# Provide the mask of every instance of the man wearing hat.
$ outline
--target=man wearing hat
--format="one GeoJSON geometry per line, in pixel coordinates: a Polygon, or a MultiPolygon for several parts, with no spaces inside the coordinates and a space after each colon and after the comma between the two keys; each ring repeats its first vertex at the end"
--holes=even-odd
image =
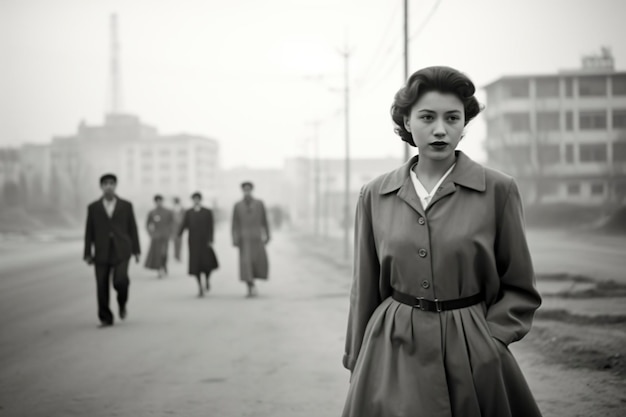
{"type": "Polygon", "coordinates": [[[140,246],[136,222],[132,204],[116,196],[117,177],[113,174],[105,174],[100,179],[100,186],[103,193],[102,197],[88,206],[85,236],[84,253],[84,260],[90,265],[95,265],[95,272],[97,285],[98,315],[101,322],[101,327],[111,326],[114,322],[114,318],[109,306],[109,295],[111,279],[117,296],[119,319],[125,319],[127,314],[126,307],[128,296],[129,279],[128,272],[129,262],[132,255],[139,263],[140,246]]]}

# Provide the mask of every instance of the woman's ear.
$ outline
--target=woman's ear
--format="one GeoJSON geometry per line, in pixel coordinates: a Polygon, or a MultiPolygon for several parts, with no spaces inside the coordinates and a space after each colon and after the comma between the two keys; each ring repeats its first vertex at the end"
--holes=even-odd
{"type": "Polygon", "coordinates": [[[403,116],[404,124],[404,128],[409,132],[411,132],[409,120],[409,117],[407,116],[403,116]]]}

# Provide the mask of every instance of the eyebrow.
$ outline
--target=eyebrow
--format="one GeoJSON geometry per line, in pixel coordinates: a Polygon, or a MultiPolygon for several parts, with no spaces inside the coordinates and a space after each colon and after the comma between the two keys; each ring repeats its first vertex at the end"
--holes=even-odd
{"type": "MultiPolygon", "coordinates": [[[[437,113],[436,111],[428,109],[418,109],[418,112],[422,112],[437,113]]],[[[445,112],[446,114],[455,113],[461,113],[461,111],[459,110],[450,110],[445,112]]]]}

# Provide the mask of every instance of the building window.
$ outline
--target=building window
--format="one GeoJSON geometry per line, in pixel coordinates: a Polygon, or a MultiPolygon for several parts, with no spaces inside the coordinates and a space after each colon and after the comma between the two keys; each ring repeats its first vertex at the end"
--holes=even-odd
{"type": "Polygon", "coordinates": [[[568,97],[573,97],[573,79],[571,78],[566,78],[564,79],[565,89],[565,96],[568,97]]]}
{"type": "Polygon", "coordinates": [[[526,78],[521,80],[508,80],[505,85],[505,89],[508,93],[508,97],[517,98],[525,98],[529,97],[529,82],[526,78]]]}
{"type": "Polygon", "coordinates": [[[558,193],[558,184],[555,180],[544,179],[539,182],[538,187],[538,194],[541,196],[545,196],[554,195],[558,193]]]}
{"type": "Polygon", "coordinates": [[[142,170],[145,171],[152,171],[153,167],[151,164],[144,163],[142,166],[142,170]]]}
{"type": "Polygon", "coordinates": [[[541,78],[536,80],[536,95],[538,98],[555,97],[559,97],[559,86],[558,79],[554,78],[541,78]]]}
{"type": "Polygon", "coordinates": [[[591,194],[595,196],[604,194],[604,183],[592,183],[591,188],[591,194]]]}
{"type": "Polygon", "coordinates": [[[606,83],[606,77],[579,77],[579,94],[581,97],[590,96],[606,96],[607,92],[606,83]]]}
{"type": "Polygon", "coordinates": [[[537,130],[541,132],[559,131],[560,129],[559,116],[559,112],[537,112],[537,130]]]}
{"type": "Polygon", "coordinates": [[[528,113],[511,113],[505,115],[506,120],[509,127],[510,132],[530,132],[530,118],[528,113]]]}
{"type": "Polygon", "coordinates": [[[168,149],[161,149],[159,153],[160,156],[169,156],[171,153],[172,152],[168,149]]]}
{"type": "Polygon", "coordinates": [[[567,194],[570,195],[579,195],[580,193],[581,187],[579,183],[571,183],[567,185],[567,194]]]}
{"type": "Polygon", "coordinates": [[[580,162],[607,162],[607,148],[606,144],[581,144],[579,149],[580,153],[580,162]]]}
{"type": "Polygon", "coordinates": [[[144,157],[151,157],[153,153],[152,154],[152,150],[148,149],[144,150],[143,150],[141,154],[144,157]]]}
{"type": "Polygon", "coordinates": [[[626,129],[626,110],[620,109],[616,110],[613,110],[612,119],[613,117],[613,128],[616,129],[626,129]]]}
{"type": "Polygon", "coordinates": [[[621,75],[617,76],[612,77],[612,94],[618,96],[622,95],[626,95],[626,75],[621,75]]]}
{"type": "Polygon", "coordinates": [[[559,145],[553,144],[555,145],[540,145],[538,149],[538,158],[541,165],[547,165],[556,164],[560,162],[560,152],[559,145]]]}
{"type": "Polygon", "coordinates": [[[565,147],[565,162],[568,163],[574,163],[574,145],[572,144],[566,144],[565,147]]]}
{"type": "Polygon", "coordinates": [[[568,131],[573,131],[573,112],[571,111],[567,111],[565,114],[565,130],[568,131]]]}
{"type": "Polygon", "coordinates": [[[579,124],[580,130],[607,129],[607,117],[606,112],[602,111],[588,111],[586,112],[580,112],[579,117],[579,124]]]}
{"type": "Polygon", "coordinates": [[[626,162],[626,142],[617,142],[613,143],[613,161],[616,162],[626,162]]]}

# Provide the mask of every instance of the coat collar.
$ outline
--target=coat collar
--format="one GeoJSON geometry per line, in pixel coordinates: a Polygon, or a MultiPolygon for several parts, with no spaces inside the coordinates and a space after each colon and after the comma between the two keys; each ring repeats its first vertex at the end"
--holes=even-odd
{"type": "MultiPolygon", "coordinates": [[[[456,165],[444,183],[452,182],[459,185],[481,192],[486,191],[485,170],[482,166],[471,159],[461,151],[455,151],[457,159],[456,165]]],[[[380,189],[380,194],[386,194],[398,190],[408,181],[410,181],[410,169],[418,160],[419,156],[416,155],[403,165],[397,169],[389,173],[384,179],[380,189]]]]}

